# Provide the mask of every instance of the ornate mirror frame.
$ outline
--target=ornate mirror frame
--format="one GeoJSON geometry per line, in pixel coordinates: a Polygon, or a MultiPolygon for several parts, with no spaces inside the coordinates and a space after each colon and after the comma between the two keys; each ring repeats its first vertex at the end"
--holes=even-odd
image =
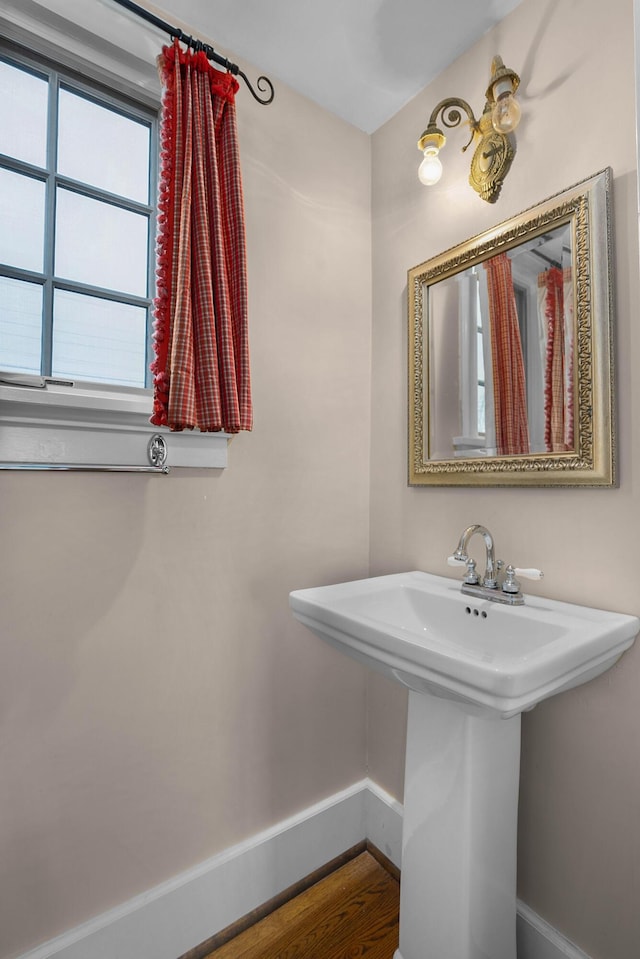
{"type": "Polygon", "coordinates": [[[608,168],[507,221],[415,267],[408,271],[409,357],[409,485],[468,486],[614,486],[616,482],[613,399],[611,235],[611,172],[608,168]],[[547,452],[508,456],[467,456],[448,459],[430,458],[429,325],[430,288],[436,283],[567,223],[571,230],[574,310],[574,448],[568,452],[547,452]]]}

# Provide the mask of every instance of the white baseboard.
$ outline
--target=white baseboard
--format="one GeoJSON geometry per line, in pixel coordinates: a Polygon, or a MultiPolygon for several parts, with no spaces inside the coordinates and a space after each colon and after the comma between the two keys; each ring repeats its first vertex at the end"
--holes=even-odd
{"type": "Polygon", "coordinates": [[[532,910],[523,901],[518,900],[517,907],[517,959],[591,959],[588,955],[563,936],[532,910]]]}
{"type": "MultiPolygon", "coordinates": [[[[135,898],[20,956],[24,959],[176,959],[366,838],[400,868],[401,861],[402,805],[369,779],[365,779],[242,843],[235,846],[135,898]]],[[[518,906],[518,959],[590,959],[519,901],[518,906]]]]}
{"type": "Polygon", "coordinates": [[[371,780],[365,780],[365,803],[364,807],[365,819],[365,837],[399,869],[401,868],[402,845],[402,827],[403,805],[371,780]]]}
{"type": "Polygon", "coordinates": [[[368,784],[365,780],[305,810],[299,814],[237,845],[158,886],[23,955],[22,959],[175,959],[366,838],[365,829],[368,784]]]}

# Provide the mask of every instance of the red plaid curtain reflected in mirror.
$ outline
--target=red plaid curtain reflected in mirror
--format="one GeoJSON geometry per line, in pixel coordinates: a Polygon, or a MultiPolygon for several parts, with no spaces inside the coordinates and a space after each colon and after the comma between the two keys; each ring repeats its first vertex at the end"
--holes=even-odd
{"type": "Polygon", "coordinates": [[[527,414],[525,373],[510,259],[502,252],[485,262],[488,290],[493,372],[494,400],[497,455],[509,455],[528,454],[530,449],[527,414]]]}
{"type": "Polygon", "coordinates": [[[177,39],[172,46],[164,46],[159,65],[164,88],[161,127],[161,163],[159,196],[158,279],[154,329],[154,405],[151,422],[175,430],[191,429],[234,432],[252,429],[252,411],[247,320],[246,261],[243,202],[234,100],[238,85],[233,75],[215,70],[203,52],[182,51],[177,39]]]}
{"type": "Polygon", "coordinates": [[[539,307],[546,346],[545,355],[544,386],[545,442],[547,450],[552,452],[572,450],[574,444],[573,423],[573,320],[571,271],[553,267],[538,276],[539,307]]]}

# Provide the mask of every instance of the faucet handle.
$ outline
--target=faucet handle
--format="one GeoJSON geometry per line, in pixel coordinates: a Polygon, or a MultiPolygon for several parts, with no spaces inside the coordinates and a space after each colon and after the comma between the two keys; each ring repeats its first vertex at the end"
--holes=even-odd
{"type": "Polygon", "coordinates": [[[506,566],[505,575],[502,585],[502,593],[511,594],[515,595],[520,593],[520,586],[519,582],[516,578],[516,574],[517,570],[510,564],[506,566]]]}
{"type": "Polygon", "coordinates": [[[455,567],[465,566],[467,570],[463,582],[468,585],[475,585],[479,583],[479,577],[476,571],[476,561],[467,557],[463,558],[454,554],[448,557],[447,560],[448,565],[455,567]]]}
{"type": "Polygon", "coordinates": [[[502,586],[502,592],[509,594],[516,594],[520,592],[520,585],[517,576],[535,580],[541,580],[544,575],[541,570],[533,568],[515,568],[511,565],[507,565],[505,572],[505,577],[502,586]]]}
{"type": "Polygon", "coordinates": [[[516,576],[518,576],[533,580],[541,580],[544,578],[544,574],[541,570],[534,568],[515,568],[514,572],[516,576]]]}
{"type": "Polygon", "coordinates": [[[475,585],[479,584],[479,577],[476,570],[476,561],[473,559],[468,559],[466,563],[467,572],[463,582],[468,585],[475,585]]]}

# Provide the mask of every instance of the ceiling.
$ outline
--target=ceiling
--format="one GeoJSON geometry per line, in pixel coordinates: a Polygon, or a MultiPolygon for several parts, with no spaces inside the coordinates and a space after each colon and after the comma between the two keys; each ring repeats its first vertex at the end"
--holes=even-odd
{"type": "Polygon", "coordinates": [[[377,129],[485,32],[519,4],[520,0],[267,0],[155,0],[172,25],[188,24],[190,29],[211,40],[218,51],[247,60],[271,78],[277,88],[278,79],[369,134],[377,129]]]}

